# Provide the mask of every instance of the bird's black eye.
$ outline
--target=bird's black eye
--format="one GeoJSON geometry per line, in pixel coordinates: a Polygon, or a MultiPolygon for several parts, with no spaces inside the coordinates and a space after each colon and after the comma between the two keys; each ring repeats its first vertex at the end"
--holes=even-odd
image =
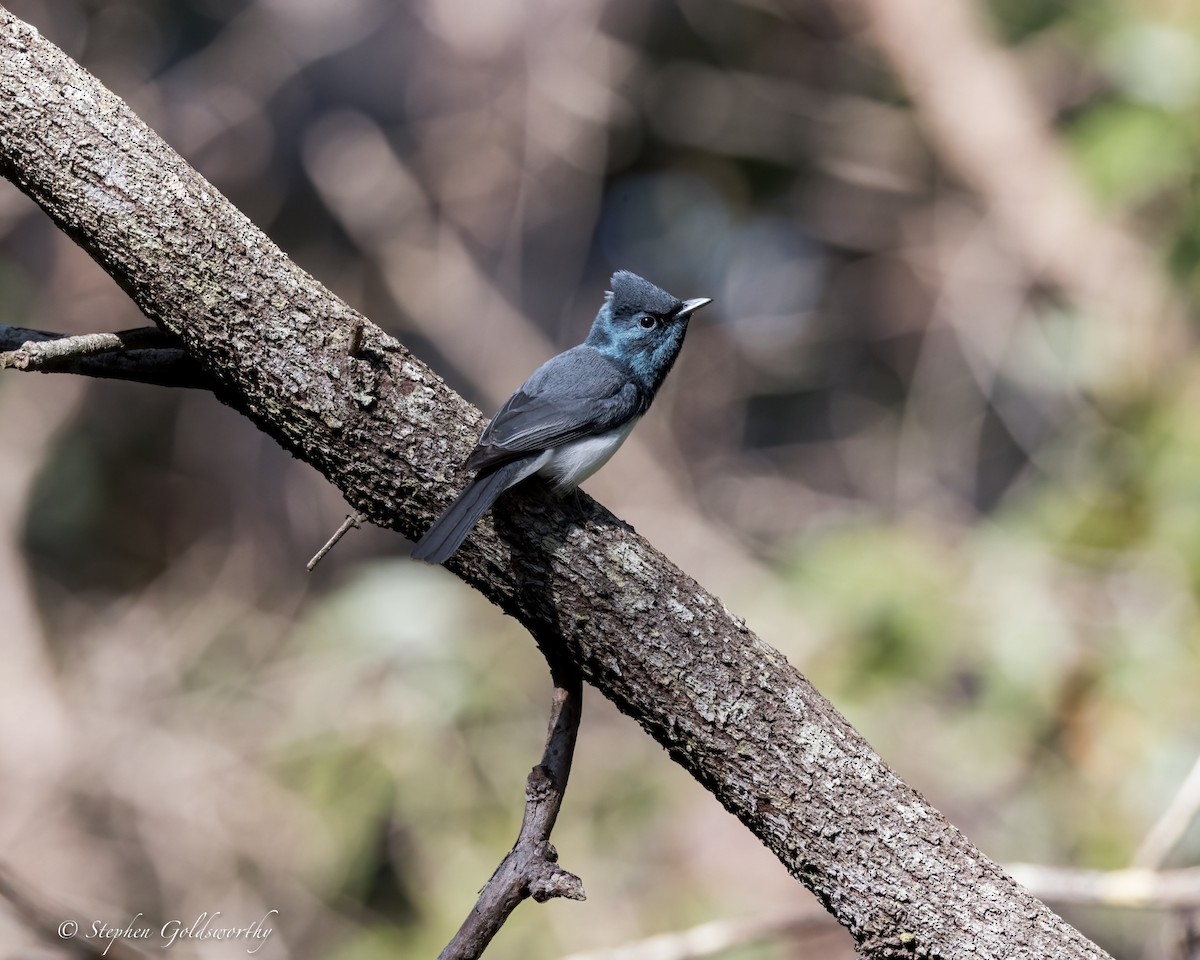
{"type": "Polygon", "coordinates": [[[650,330],[656,326],[658,322],[656,318],[648,315],[642,315],[639,320],[639,324],[643,329],[650,330]]]}

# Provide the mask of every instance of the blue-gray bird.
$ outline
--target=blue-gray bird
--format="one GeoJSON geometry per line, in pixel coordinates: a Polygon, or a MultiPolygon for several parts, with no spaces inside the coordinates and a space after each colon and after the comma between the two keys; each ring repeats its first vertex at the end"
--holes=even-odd
{"type": "Polygon", "coordinates": [[[619,271],[611,277],[611,288],[584,342],[546,361],[509,399],[490,422],[464,467],[477,475],[421,539],[411,556],[437,565],[450,558],[479,519],[505,489],[536,473],[550,479],[557,493],[572,490],[604,465],[621,445],[652,402],[679,353],[692,313],[712,301],[706,298],[682,301],[629,271],[619,271]]]}

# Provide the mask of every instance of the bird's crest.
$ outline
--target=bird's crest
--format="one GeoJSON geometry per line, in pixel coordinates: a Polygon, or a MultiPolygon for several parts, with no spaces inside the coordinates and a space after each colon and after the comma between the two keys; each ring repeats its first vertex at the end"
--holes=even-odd
{"type": "Polygon", "coordinates": [[[615,317],[629,316],[640,311],[647,311],[658,316],[667,316],[679,308],[681,302],[669,293],[630,271],[620,270],[611,276],[611,289],[607,298],[615,317]]]}

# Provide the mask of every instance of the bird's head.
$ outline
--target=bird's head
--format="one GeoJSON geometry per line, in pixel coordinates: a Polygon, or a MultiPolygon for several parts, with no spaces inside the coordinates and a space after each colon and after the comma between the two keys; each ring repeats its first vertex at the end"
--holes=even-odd
{"type": "Polygon", "coordinates": [[[611,289],[594,323],[586,342],[629,368],[653,395],[666,377],[680,350],[691,314],[712,301],[706,298],[682,301],[646,280],[628,271],[621,270],[611,277],[611,289]]]}

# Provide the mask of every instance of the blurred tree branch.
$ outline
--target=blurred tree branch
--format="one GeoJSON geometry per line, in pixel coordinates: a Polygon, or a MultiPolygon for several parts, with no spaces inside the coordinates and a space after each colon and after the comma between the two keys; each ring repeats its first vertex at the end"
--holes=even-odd
{"type": "Polygon", "coordinates": [[[810,911],[717,920],[683,930],[662,934],[610,948],[572,954],[562,960],[700,960],[705,957],[719,956],[739,947],[774,940],[795,944],[797,956],[817,956],[817,952],[808,941],[837,930],[826,915],[810,911]]]}
{"type": "Polygon", "coordinates": [[[1131,861],[1134,868],[1154,869],[1161,867],[1173,850],[1180,842],[1200,811],[1200,758],[1198,758],[1168,806],[1147,834],[1131,861]]]}
{"type": "Polygon", "coordinates": [[[1142,390],[1175,366],[1187,338],[1185,307],[1166,283],[1148,248],[1124,228],[1100,215],[1083,189],[1061,143],[1053,134],[1047,114],[1028,89],[1010,55],[993,40],[979,3],[950,0],[858,0],[874,39],[913,98],[915,107],[939,153],[983,199],[1031,273],[1049,283],[1089,315],[1088,331],[1100,372],[1100,386],[1118,393],[1142,390]]]}
{"type": "MultiPolygon", "coordinates": [[[[568,656],[597,688],[630,715],[813,890],[869,957],[1094,958],[1106,955],[1009,878],[891,771],[847,722],[785,660],[709,594],[602,507],[585,498],[571,505],[526,490],[509,497],[491,522],[484,522],[449,566],[453,572],[527,627],[551,662],[568,656]]],[[[457,487],[457,468],[478,435],[483,418],[405,349],[307,275],[92,76],[6,10],[0,13],[0,171],[30,196],[124,288],[143,312],[176,338],[210,378],[217,396],[331,480],[368,518],[413,537],[428,526],[457,487]]]]}
{"type": "Polygon", "coordinates": [[[1200,908],[1200,868],[1184,868],[1172,870],[1157,870],[1137,867],[1104,871],[1030,864],[1011,864],[1008,868],[1023,884],[1051,902],[1139,909],[1195,910],[1200,908]]]}
{"type": "Polygon", "coordinates": [[[35,895],[27,884],[15,877],[5,868],[0,867],[0,899],[33,930],[38,932],[46,941],[59,944],[64,948],[64,954],[76,957],[80,960],[100,960],[105,957],[114,960],[144,960],[147,954],[119,938],[104,939],[98,943],[86,936],[64,935],[62,924],[72,916],[73,911],[35,895]]]}

